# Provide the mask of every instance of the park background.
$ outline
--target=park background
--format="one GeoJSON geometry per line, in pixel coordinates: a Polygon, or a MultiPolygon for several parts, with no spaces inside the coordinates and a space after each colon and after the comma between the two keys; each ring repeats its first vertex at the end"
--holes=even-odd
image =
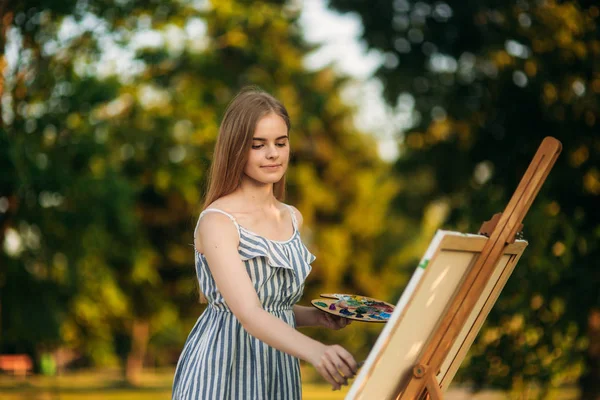
{"type": "MultiPolygon", "coordinates": [[[[595,1],[517,0],[441,1],[419,0],[324,1],[142,0],[4,0],[0,2],[0,354],[28,354],[34,362],[34,376],[23,378],[0,374],[0,397],[9,399],[42,398],[168,398],[172,371],[187,335],[204,306],[198,303],[193,263],[192,237],[220,119],[229,100],[243,85],[256,84],[280,99],[290,111],[293,156],[288,174],[287,198],[305,217],[303,237],[316,257],[302,304],[326,291],[358,293],[396,302],[437,228],[476,232],[482,222],[503,209],[544,136],[554,136],[563,143],[563,151],[524,221],[524,236],[529,245],[455,379],[457,389],[495,391],[500,397],[600,399],[600,163],[600,56],[599,7],[595,1]],[[349,43],[339,34],[350,25],[356,37],[349,43]],[[315,11],[329,15],[329,19],[315,19],[315,11]]],[[[341,331],[302,330],[326,343],[341,343],[359,359],[366,357],[382,326],[356,323],[341,331]]],[[[310,368],[304,365],[305,398],[336,398],[310,368]]]]}

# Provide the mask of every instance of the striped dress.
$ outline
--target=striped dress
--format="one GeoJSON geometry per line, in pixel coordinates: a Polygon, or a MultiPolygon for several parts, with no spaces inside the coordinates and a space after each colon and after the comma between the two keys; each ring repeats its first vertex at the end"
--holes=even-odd
{"type": "MultiPolygon", "coordinates": [[[[226,304],[213,279],[204,256],[196,250],[196,271],[200,286],[208,301],[208,306],[199,318],[188,337],[178,362],[174,378],[172,400],[251,399],[283,399],[288,400],[301,399],[301,379],[298,359],[271,347],[248,334],[226,304]]],[[[293,210],[288,206],[291,213],[294,231],[290,239],[283,241],[269,240],[240,226],[230,214],[218,209],[207,209],[200,215],[199,220],[207,212],[217,212],[227,215],[237,227],[240,236],[238,251],[264,309],[295,328],[296,322],[292,307],[302,296],[305,280],[311,269],[310,265],[315,259],[302,242],[293,210]]]]}

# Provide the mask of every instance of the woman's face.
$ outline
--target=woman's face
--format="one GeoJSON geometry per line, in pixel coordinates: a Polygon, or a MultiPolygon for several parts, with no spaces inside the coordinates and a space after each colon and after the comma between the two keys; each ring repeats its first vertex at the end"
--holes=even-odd
{"type": "Polygon", "coordinates": [[[253,137],[252,147],[249,152],[248,160],[244,169],[244,174],[254,180],[261,183],[270,184],[278,182],[284,175],[288,165],[290,150],[287,126],[281,117],[273,113],[265,116],[258,121],[253,137]]]}

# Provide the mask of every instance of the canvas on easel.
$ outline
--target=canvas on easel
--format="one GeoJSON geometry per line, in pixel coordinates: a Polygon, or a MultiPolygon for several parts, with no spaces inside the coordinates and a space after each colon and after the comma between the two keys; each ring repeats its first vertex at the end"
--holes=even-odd
{"type": "MultiPolygon", "coordinates": [[[[436,324],[441,318],[453,295],[478,256],[488,238],[477,235],[465,235],[457,232],[445,231],[438,231],[431,242],[425,254],[396,307],[397,313],[392,316],[384,329],[356,379],[347,397],[353,399],[385,399],[400,385],[408,381],[423,349],[436,324]],[[397,331],[402,327],[407,327],[404,332],[397,331]]],[[[499,285],[503,286],[502,277],[506,278],[512,271],[528,242],[520,240],[507,247],[494,272],[493,278],[479,300],[477,306],[461,334],[461,340],[457,342],[446,362],[438,375],[440,382],[449,382],[457,371],[458,357],[462,360],[470,344],[464,342],[474,337],[478,330],[483,321],[495,299],[499,285]]]]}
{"type": "Polygon", "coordinates": [[[420,399],[428,396],[432,399],[441,399],[495,302],[528,243],[515,237],[522,228],[522,221],[560,152],[562,147],[556,139],[547,137],[542,143],[503,213],[495,215],[491,220],[483,224],[478,235],[470,235],[447,231],[438,231],[398,303],[394,312],[379,337],[345,399],[420,399]]]}

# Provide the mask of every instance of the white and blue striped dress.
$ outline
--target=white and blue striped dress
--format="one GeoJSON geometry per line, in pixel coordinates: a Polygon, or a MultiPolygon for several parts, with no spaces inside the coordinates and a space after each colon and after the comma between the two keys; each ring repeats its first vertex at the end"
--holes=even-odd
{"type": "MultiPolygon", "coordinates": [[[[301,399],[301,379],[298,359],[271,347],[248,334],[226,304],[213,279],[204,256],[196,250],[196,271],[200,286],[208,301],[208,306],[199,318],[188,337],[178,362],[174,378],[172,400],[251,399],[283,399],[288,400],[301,399]]],[[[305,280],[311,269],[315,256],[309,252],[301,240],[293,210],[288,206],[291,213],[294,231],[290,239],[283,241],[269,240],[240,226],[230,214],[218,209],[208,209],[202,212],[199,219],[207,212],[217,212],[227,215],[237,227],[240,238],[238,250],[264,309],[295,328],[296,322],[292,307],[302,296],[305,280]]]]}

